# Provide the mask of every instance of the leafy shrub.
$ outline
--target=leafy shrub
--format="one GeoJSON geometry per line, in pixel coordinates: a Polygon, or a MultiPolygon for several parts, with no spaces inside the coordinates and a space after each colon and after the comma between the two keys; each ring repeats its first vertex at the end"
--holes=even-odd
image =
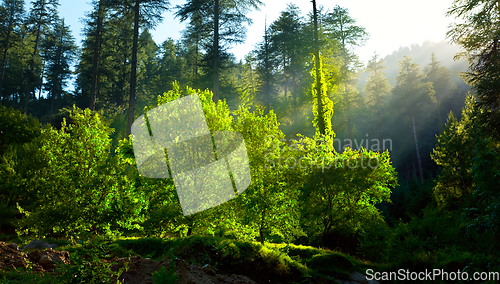
{"type": "MultiPolygon", "coordinates": [[[[19,170],[22,165],[22,151],[23,145],[33,140],[40,135],[41,130],[41,126],[36,118],[25,114],[20,111],[0,105],[0,201],[0,230],[14,233],[14,228],[12,222],[18,212],[16,208],[16,202],[29,203],[33,193],[26,189],[24,185],[27,177],[22,175],[19,170]]],[[[33,164],[28,166],[34,166],[33,164]]]]}
{"type": "Polygon", "coordinates": [[[383,254],[386,250],[388,245],[388,240],[391,235],[392,231],[390,227],[382,220],[378,219],[371,223],[366,224],[362,229],[360,233],[358,253],[366,259],[379,262],[383,258],[383,254]]]}
{"type": "Polygon", "coordinates": [[[19,223],[18,233],[22,235],[30,233],[37,237],[41,237],[51,234],[57,234],[69,237],[87,237],[91,234],[106,234],[112,236],[124,228],[137,228],[141,210],[145,205],[142,194],[136,191],[133,183],[125,174],[125,165],[119,157],[112,155],[109,134],[113,131],[102,123],[99,115],[87,109],[84,111],[74,108],[71,117],[73,123],[68,125],[63,121],[61,129],[57,130],[49,126],[44,129],[39,137],[25,147],[28,155],[24,157],[25,163],[30,163],[35,166],[25,168],[25,174],[29,179],[26,186],[34,192],[35,196],[30,205],[18,206],[24,217],[19,223]]]}
{"type": "Polygon", "coordinates": [[[320,254],[312,257],[307,263],[308,267],[309,267],[320,273],[325,275],[343,279],[349,279],[350,272],[354,271],[355,267],[353,263],[350,259],[343,255],[335,252],[330,252],[332,253],[320,254]]]}
{"type": "Polygon", "coordinates": [[[57,277],[57,282],[66,284],[89,283],[89,284],[98,283],[108,283],[110,284],[119,283],[118,278],[126,268],[126,266],[122,267],[120,270],[115,272],[111,270],[112,263],[109,263],[101,259],[99,254],[92,250],[85,250],[87,251],[74,253],[70,256],[71,264],[62,264],[58,265],[55,271],[54,277],[57,277]]]}
{"type": "Polygon", "coordinates": [[[152,275],[153,283],[156,284],[173,284],[177,283],[178,279],[177,275],[175,271],[176,267],[173,262],[174,261],[170,261],[170,266],[168,270],[163,266],[160,270],[153,273],[152,275]]]}
{"type": "Polygon", "coordinates": [[[460,217],[455,212],[454,214],[434,208],[425,208],[422,218],[413,217],[411,221],[407,223],[401,223],[397,225],[388,240],[387,250],[385,252],[385,260],[390,262],[399,267],[428,268],[435,264],[436,258],[436,251],[443,249],[454,244],[465,246],[467,241],[463,238],[464,232],[460,225],[460,217]]]}

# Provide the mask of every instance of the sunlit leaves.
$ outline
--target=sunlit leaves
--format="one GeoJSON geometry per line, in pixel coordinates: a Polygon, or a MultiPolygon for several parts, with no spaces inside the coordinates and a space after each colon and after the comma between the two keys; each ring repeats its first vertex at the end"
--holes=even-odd
{"type": "Polygon", "coordinates": [[[19,232],[27,231],[40,235],[57,233],[52,229],[55,225],[59,228],[58,232],[68,236],[75,236],[79,237],[92,233],[107,233],[116,232],[120,227],[131,228],[137,227],[134,223],[138,221],[140,211],[144,204],[141,194],[134,190],[132,181],[124,173],[124,165],[120,159],[111,155],[111,140],[109,136],[112,130],[103,124],[98,114],[92,114],[88,109],[84,111],[74,108],[71,113],[71,119],[70,123],[63,122],[61,129],[57,130],[49,126],[44,128],[40,137],[27,146],[32,155],[29,159],[39,167],[38,172],[30,177],[27,186],[36,190],[36,198],[33,203],[25,206],[23,210],[28,213],[19,224],[19,232]]]}

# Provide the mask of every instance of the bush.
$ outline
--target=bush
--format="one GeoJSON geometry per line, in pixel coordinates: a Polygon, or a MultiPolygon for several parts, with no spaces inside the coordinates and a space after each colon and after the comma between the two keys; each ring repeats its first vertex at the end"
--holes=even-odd
{"type": "Polygon", "coordinates": [[[173,265],[173,261],[170,261],[170,266],[168,270],[163,266],[160,270],[153,273],[152,275],[153,283],[156,284],[173,284],[177,283],[178,279],[177,275],[175,271],[177,266],[173,265]]]}
{"type": "Polygon", "coordinates": [[[386,251],[388,244],[388,240],[391,235],[392,230],[383,220],[379,219],[371,223],[366,224],[360,233],[358,253],[365,258],[369,260],[379,262],[382,260],[384,251],[386,251]]]}
{"type": "Polygon", "coordinates": [[[112,156],[109,136],[112,130],[101,122],[99,115],[87,109],[84,111],[74,108],[70,115],[73,123],[68,125],[63,121],[61,129],[57,130],[49,126],[45,127],[40,136],[25,147],[24,163],[34,165],[23,167],[24,175],[30,179],[26,181],[27,188],[33,192],[34,196],[29,205],[17,206],[25,217],[19,222],[18,235],[31,233],[33,237],[42,237],[52,234],[79,238],[88,237],[92,234],[104,234],[112,236],[124,229],[137,228],[141,210],[145,205],[142,194],[135,190],[133,182],[125,174],[125,165],[119,156],[112,156]]]}
{"type": "Polygon", "coordinates": [[[333,277],[343,279],[349,279],[350,273],[354,271],[355,267],[353,263],[350,259],[343,255],[335,252],[324,254],[319,254],[311,258],[307,263],[308,267],[309,267],[322,274],[333,277]]]}
{"type": "Polygon", "coordinates": [[[428,268],[432,266],[436,263],[436,251],[438,251],[454,245],[466,246],[466,240],[463,238],[464,232],[460,225],[460,220],[458,215],[432,208],[425,208],[422,218],[414,217],[407,223],[401,223],[396,226],[393,233],[389,237],[386,251],[384,252],[385,260],[397,267],[404,266],[410,268],[428,268]]]}

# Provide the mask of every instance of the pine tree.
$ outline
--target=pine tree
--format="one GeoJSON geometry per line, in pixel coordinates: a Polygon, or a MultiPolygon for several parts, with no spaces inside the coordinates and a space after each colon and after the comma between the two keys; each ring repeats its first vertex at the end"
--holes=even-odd
{"type": "Polygon", "coordinates": [[[424,179],[420,151],[418,143],[418,137],[415,123],[415,119],[422,120],[423,114],[427,113],[432,107],[433,102],[435,102],[435,92],[431,82],[424,83],[425,76],[422,72],[418,64],[411,62],[411,59],[405,56],[399,63],[400,67],[399,73],[396,79],[396,85],[392,91],[392,103],[391,108],[396,110],[395,116],[393,119],[401,118],[402,122],[410,124],[412,131],[412,136],[414,137],[417,160],[421,181],[425,180],[424,179]]]}
{"type": "Polygon", "coordinates": [[[64,93],[63,87],[65,86],[72,73],[70,69],[70,66],[76,54],[77,48],[74,43],[74,39],[71,34],[69,27],[65,25],[64,20],[58,19],[52,24],[53,28],[53,32],[45,37],[42,43],[41,57],[43,58],[47,69],[46,73],[47,81],[44,86],[51,96],[51,102],[50,106],[49,117],[52,117],[56,99],[61,97],[64,93]]]}
{"type": "Polygon", "coordinates": [[[355,46],[362,46],[368,37],[368,34],[363,27],[356,25],[356,20],[350,17],[348,10],[337,5],[331,12],[328,12],[323,21],[326,37],[331,40],[335,40],[339,45],[338,54],[342,61],[339,80],[340,85],[339,90],[341,94],[343,107],[344,117],[347,129],[347,135],[352,142],[353,136],[353,118],[352,116],[357,100],[359,100],[359,94],[356,90],[355,86],[356,82],[355,74],[355,70],[361,66],[356,55],[350,49],[355,46]]]}
{"type": "Polygon", "coordinates": [[[288,3],[287,9],[281,12],[281,14],[279,18],[270,25],[270,38],[271,54],[273,54],[275,65],[274,67],[281,70],[282,76],[281,84],[284,91],[284,96],[286,99],[289,91],[290,91],[292,97],[293,105],[297,104],[297,77],[300,67],[300,52],[305,49],[301,45],[302,23],[299,14],[299,10],[297,6],[288,3]]]}
{"type": "Polygon", "coordinates": [[[463,75],[475,90],[478,98],[478,103],[485,111],[481,117],[488,129],[495,137],[498,141],[500,138],[500,96],[498,95],[500,91],[500,82],[498,78],[500,75],[500,37],[498,32],[498,28],[500,24],[500,6],[498,1],[494,0],[477,1],[475,0],[455,0],[447,13],[448,16],[453,16],[461,18],[461,23],[453,24],[447,34],[447,36],[452,42],[461,45],[465,51],[456,56],[469,59],[469,71],[463,75]]]}
{"type": "Polygon", "coordinates": [[[20,38],[21,26],[25,16],[24,7],[24,1],[20,0],[4,0],[0,9],[0,46],[2,53],[2,66],[0,72],[0,98],[2,98],[2,93],[3,85],[7,63],[7,56],[9,49],[15,46],[20,44],[20,38]]]}
{"type": "MultiPolygon", "coordinates": [[[[206,61],[208,66],[212,66],[210,73],[213,74],[213,99],[216,103],[220,98],[219,90],[219,80],[221,63],[223,62],[223,56],[227,56],[224,50],[230,44],[242,42],[245,36],[246,31],[245,24],[251,24],[251,20],[244,15],[252,9],[258,9],[258,6],[262,4],[259,0],[215,0],[215,2],[207,0],[190,0],[185,4],[177,7],[176,15],[183,21],[190,19],[192,23],[196,21],[200,21],[199,17],[204,17],[201,21],[208,25],[212,26],[211,45],[205,47],[206,53],[209,57],[206,61]]],[[[191,25],[192,29],[199,26],[191,25]]]]}
{"type": "Polygon", "coordinates": [[[440,131],[443,125],[442,118],[441,104],[449,98],[451,94],[457,91],[456,85],[452,83],[451,78],[451,72],[445,67],[440,65],[440,63],[437,59],[434,52],[433,52],[431,56],[431,61],[428,66],[424,67],[424,72],[426,75],[425,82],[432,82],[434,89],[436,93],[435,95],[436,99],[438,116],[438,122],[440,131]]]}
{"type": "Polygon", "coordinates": [[[376,128],[377,128],[378,135],[381,135],[382,117],[384,110],[384,106],[386,105],[388,96],[390,92],[391,88],[389,81],[385,76],[384,70],[385,68],[383,60],[378,58],[376,53],[368,63],[366,70],[368,74],[366,85],[364,87],[365,95],[366,93],[367,103],[373,107],[376,120],[377,124],[376,128]]]}
{"type": "Polygon", "coordinates": [[[30,27],[30,32],[35,36],[33,52],[29,63],[28,84],[25,93],[25,99],[24,112],[28,114],[28,108],[29,102],[32,96],[33,89],[33,85],[38,79],[38,75],[35,71],[35,64],[38,59],[39,53],[38,49],[42,38],[50,25],[57,19],[57,6],[59,6],[59,0],[36,0],[32,1],[32,9],[30,10],[30,14],[28,18],[28,22],[30,27]]]}
{"type": "Polygon", "coordinates": [[[137,77],[137,60],[139,36],[139,30],[141,22],[146,27],[154,27],[162,18],[161,13],[166,10],[169,3],[169,0],[133,0],[131,10],[133,11],[134,19],[133,29],[132,48],[131,70],[130,79],[129,106],[127,116],[127,130],[126,134],[128,137],[131,133],[131,128],[135,117],[136,99],[137,77]]]}
{"type": "Polygon", "coordinates": [[[103,30],[103,22],[107,11],[106,7],[105,0],[100,0],[96,3],[97,5],[96,11],[94,11],[95,24],[94,39],[94,52],[92,62],[92,73],[90,99],[90,110],[95,111],[95,104],[97,93],[99,73],[99,64],[101,52],[102,44],[101,45],[103,30]]]}

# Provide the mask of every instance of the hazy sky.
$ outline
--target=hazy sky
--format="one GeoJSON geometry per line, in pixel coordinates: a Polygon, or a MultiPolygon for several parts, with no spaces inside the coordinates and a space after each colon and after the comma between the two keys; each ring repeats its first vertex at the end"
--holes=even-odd
{"type": "MultiPolygon", "coordinates": [[[[347,8],[351,17],[356,19],[358,24],[365,27],[370,36],[364,46],[356,49],[356,53],[360,56],[361,61],[366,64],[376,51],[381,57],[388,55],[402,46],[409,46],[414,43],[421,44],[427,40],[438,42],[445,40],[445,35],[448,25],[455,20],[444,15],[454,0],[422,0],[418,1],[402,0],[317,0],[317,6],[323,5],[326,9],[331,9],[336,5],[347,8]]],[[[264,33],[264,24],[266,17],[268,25],[279,17],[280,12],[286,8],[287,3],[292,3],[298,6],[305,16],[312,8],[311,0],[294,0],[290,1],[270,0],[263,0],[264,5],[257,11],[252,12],[247,15],[253,19],[253,23],[248,29],[246,44],[236,45],[231,50],[237,58],[241,59],[261,41],[264,33]]],[[[79,45],[82,38],[80,34],[82,26],[80,20],[91,7],[88,0],[60,0],[61,5],[59,11],[73,31],[79,45]]],[[[165,12],[163,23],[157,26],[156,30],[151,30],[154,40],[159,44],[169,37],[175,40],[180,38],[181,32],[185,27],[184,23],[180,24],[178,19],[174,18],[172,12],[165,12]]],[[[184,0],[171,0],[171,7],[184,3],[184,0]]]]}

